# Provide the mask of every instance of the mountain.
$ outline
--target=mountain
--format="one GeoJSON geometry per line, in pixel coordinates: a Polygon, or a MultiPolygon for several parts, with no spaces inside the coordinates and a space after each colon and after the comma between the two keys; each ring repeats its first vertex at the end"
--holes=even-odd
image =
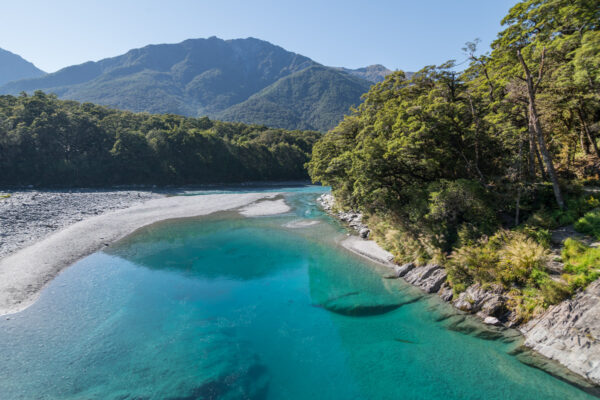
{"type": "Polygon", "coordinates": [[[41,76],[45,74],[45,72],[39,69],[33,64],[27,61],[18,55],[0,48],[0,85],[13,81],[28,78],[33,78],[41,76]]]}
{"type": "Polygon", "coordinates": [[[336,125],[353,105],[360,103],[360,97],[376,81],[390,71],[379,65],[353,70],[325,67],[307,57],[291,52],[265,41],[253,38],[228,40],[212,37],[207,39],[190,39],[180,43],[153,45],[131,50],[120,56],[68,67],[40,77],[12,82],[0,87],[0,93],[15,95],[23,91],[31,93],[36,90],[55,93],[60,98],[100,104],[136,112],[171,113],[189,116],[206,116],[234,121],[263,124],[290,129],[310,128],[325,131],[336,125]]]}
{"type": "Polygon", "coordinates": [[[42,90],[55,93],[61,98],[98,103],[134,111],[146,111],[154,113],[174,113],[192,116],[206,115],[219,111],[245,100],[253,94],[279,79],[316,63],[308,58],[288,51],[264,41],[251,38],[226,41],[214,37],[207,39],[191,39],[178,44],[151,45],[138,49],[131,50],[124,55],[68,67],[43,77],[14,82],[0,88],[1,93],[16,94],[22,91],[42,90]]]}
{"type": "Polygon", "coordinates": [[[281,79],[239,104],[233,106],[218,114],[218,118],[227,121],[244,121],[248,123],[260,124],[285,129],[304,129],[325,131],[336,125],[343,115],[347,113],[350,107],[358,105],[362,94],[369,90],[371,83],[365,80],[335,69],[322,66],[313,66],[281,79]]]}
{"type": "Polygon", "coordinates": [[[356,69],[341,68],[337,68],[350,74],[361,78],[373,83],[377,83],[383,81],[387,75],[391,74],[394,71],[387,69],[385,66],[378,64],[356,69]]]}

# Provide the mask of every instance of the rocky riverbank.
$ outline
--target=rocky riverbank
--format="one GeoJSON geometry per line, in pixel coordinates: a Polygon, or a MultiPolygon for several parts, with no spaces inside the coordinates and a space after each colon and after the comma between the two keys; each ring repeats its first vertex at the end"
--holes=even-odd
{"type": "Polygon", "coordinates": [[[85,189],[76,190],[50,190],[44,191],[32,190],[10,191],[0,191],[0,259],[16,251],[40,240],[54,232],[90,217],[121,209],[127,208],[164,195],[148,191],[107,189],[103,190],[85,189]]]}
{"type": "Polygon", "coordinates": [[[485,324],[516,328],[524,335],[526,346],[548,358],[556,361],[596,385],[600,385],[600,281],[595,282],[573,298],[551,307],[543,314],[524,324],[515,314],[510,312],[505,305],[508,299],[503,288],[498,285],[493,285],[484,288],[479,284],[473,284],[456,297],[446,281],[447,274],[443,266],[432,264],[417,266],[413,263],[398,265],[394,263],[392,254],[383,263],[380,256],[384,251],[375,242],[367,240],[370,232],[368,227],[362,223],[362,215],[355,211],[344,212],[336,209],[333,195],[325,194],[318,199],[318,203],[330,214],[346,223],[358,232],[368,232],[360,235],[363,239],[354,238],[370,245],[354,244],[346,247],[351,250],[389,267],[393,271],[387,278],[398,277],[430,294],[437,294],[445,301],[449,302],[456,308],[464,312],[477,315],[485,324]]]}

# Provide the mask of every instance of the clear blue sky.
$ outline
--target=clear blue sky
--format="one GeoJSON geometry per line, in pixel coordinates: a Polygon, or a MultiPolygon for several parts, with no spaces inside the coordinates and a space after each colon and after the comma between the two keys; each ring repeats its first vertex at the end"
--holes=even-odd
{"type": "Polygon", "coordinates": [[[319,0],[51,0],[1,1],[0,12],[0,47],[22,56],[47,72],[52,72],[66,66],[118,55],[130,49],[156,43],[175,43],[190,38],[217,36],[224,39],[252,37],[263,39],[331,66],[357,67],[379,63],[391,69],[414,71],[425,65],[441,63],[449,59],[464,59],[461,49],[466,41],[482,38],[482,48],[487,48],[500,29],[500,21],[516,0],[319,0]]]}

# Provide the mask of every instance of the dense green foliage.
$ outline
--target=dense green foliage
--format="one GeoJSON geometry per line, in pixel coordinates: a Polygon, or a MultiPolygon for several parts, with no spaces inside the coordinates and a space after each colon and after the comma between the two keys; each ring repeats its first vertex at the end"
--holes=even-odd
{"type": "Polygon", "coordinates": [[[499,283],[516,290],[528,300],[514,305],[515,309],[533,307],[559,299],[564,288],[546,278],[538,240],[548,240],[541,230],[574,222],[598,202],[593,197],[580,195],[575,180],[594,181],[600,171],[600,155],[597,138],[600,122],[600,8],[595,0],[522,0],[510,10],[490,54],[477,55],[476,43],[468,43],[464,50],[471,62],[464,71],[458,72],[453,62],[424,68],[409,79],[399,71],[371,88],[361,105],[315,145],[309,171],[312,179],[332,186],[336,199],[345,207],[360,209],[368,215],[374,236],[395,253],[398,260],[443,261],[449,257],[463,260],[466,270],[449,280],[460,290],[470,283],[499,283]],[[518,227],[523,233],[514,233],[500,246],[494,233],[502,228],[518,227]],[[536,264],[504,261],[510,248],[512,256],[529,252],[536,264]],[[533,239],[523,239],[528,231],[533,239]]]}
{"type": "Polygon", "coordinates": [[[44,72],[39,69],[32,64],[21,57],[6,50],[0,49],[0,86],[11,81],[22,79],[38,77],[44,75],[44,72]]]}
{"type": "Polygon", "coordinates": [[[565,263],[565,276],[569,285],[571,290],[583,288],[589,283],[600,277],[600,248],[591,248],[576,240],[569,238],[565,242],[562,252],[562,258],[565,263]]]}
{"type": "Polygon", "coordinates": [[[462,73],[457,73],[453,62],[426,67],[407,80],[402,72],[396,72],[371,89],[355,113],[347,117],[315,146],[309,168],[313,179],[332,186],[337,198],[347,206],[359,208],[371,214],[383,213],[404,230],[426,235],[436,247],[448,252],[463,239],[491,232],[507,217],[519,223],[539,207],[566,208],[564,188],[554,184],[577,177],[584,178],[597,175],[600,159],[593,149],[597,146],[596,132],[600,113],[600,54],[591,51],[600,39],[598,24],[600,12],[595,1],[529,0],[515,5],[503,22],[506,27],[494,44],[491,55],[475,56],[475,44],[468,44],[466,49],[472,64],[462,73]],[[529,94],[526,70],[535,75],[534,92],[529,94]]]}
{"type": "Polygon", "coordinates": [[[219,119],[230,121],[242,121],[289,129],[306,129],[326,131],[337,124],[350,107],[358,105],[361,96],[370,89],[370,82],[327,67],[313,66],[281,79],[245,101],[229,108],[218,115],[219,119]]]}
{"type": "Polygon", "coordinates": [[[290,129],[316,129],[325,131],[338,124],[350,107],[358,104],[362,94],[368,90],[371,82],[333,68],[325,67],[304,56],[287,51],[268,42],[252,38],[231,40],[223,40],[214,37],[207,39],[192,39],[176,44],[152,45],[132,50],[120,56],[68,67],[39,78],[12,82],[0,88],[0,93],[17,95],[23,91],[30,93],[37,89],[56,94],[61,98],[94,103],[136,112],[171,113],[195,117],[203,116],[240,122],[265,124],[269,126],[290,129]],[[308,72],[296,74],[313,66],[330,72],[317,74],[308,72]]]}
{"type": "Polygon", "coordinates": [[[594,237],[595,239],[600,240],[600,210],[596,209],[587,213],[577,220],[574,226],[576,230],[582,233],[590,235],[594,237]]]}
{"type": "Polygon", "coordinates": [[[73,101],[63,101],[37,91],[33,96],[0,96],[0,185],[89,185],[150,183],[155,184],[189,184],[219,182],[235,182],[255,180],[280,180],[303,179],[307,177],[304,165],[307,161],[313,144],[320,136],[318,132],[288,131],[260,126],[212,121],[207,118],[189,118],[168,114],[163,115],[141,114],[114,110],[88,103],[81,104],[73,101]]]}

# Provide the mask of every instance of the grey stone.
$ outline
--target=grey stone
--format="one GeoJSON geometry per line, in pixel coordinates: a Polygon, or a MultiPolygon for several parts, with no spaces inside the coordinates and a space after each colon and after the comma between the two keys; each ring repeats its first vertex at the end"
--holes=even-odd
{"type": "Polygon", "coordinates": [[[496,317],[491,316],[487,316],[483,321],[485,324],[497,326],[502,324],[500,322],[496,317]]]}
{"type": "Polygon", "coordinates": [[[412,263],[407,263],[400,266],[395,266],[394,268],[396,272],[398,277],[404,277],[407,273],[415,268],[415,264],[411,262],[412,263]]]}
{"type": "Polygon", "coordinates": [[[453,290],[446,282],[441,288],[439,292],[439,295],[441,299],[447,302],[451,301],[453,297],[453,290]]]}
{"type": "Polygon", "coordinates": [[[409,271],[404,277],[406,281],[422,289],[427,293],[433,293],[437,292],[445,281],[447,276],[446,272],[442,266],[429,264],[421,267],[415,268],[409,271]]]}
{"type": "Polygon", "coordinates": [[[485,315],[497,317],[501,315],[506,309],[505,304],[505,299],[500,295],[494,294],[486,300],[481,308],[481,310],[485,315]]]}
{"type": "Polygon", "coordinates": [[[359,232],[359,236],[364,239],[366,239],[368,238],[370,234],[370,230],[367,228],[361,228],[359,232]]]}
{"type": "Polygon", "coordinates": [[[525,345],[547,357],[559,362],[574,372],[590,380],[596,384],[600,384],[600,281],[597,280],[588,286],[586,290],[578,294],[573,298],[551,307],[543,314],[519,328],[526,338],[525,345]]]}
{"type": "Polygon", "coordinates": [[[484,289],[480,284],[473,284],[463,291],[453,303],[455,307],[466,312],[475,313],[481,311],[482,315],[499,317],[499,315],[505,308],[504,304],[505,300],[502,296],[502,287],[495,285],[493,285],[484,289]]]}

